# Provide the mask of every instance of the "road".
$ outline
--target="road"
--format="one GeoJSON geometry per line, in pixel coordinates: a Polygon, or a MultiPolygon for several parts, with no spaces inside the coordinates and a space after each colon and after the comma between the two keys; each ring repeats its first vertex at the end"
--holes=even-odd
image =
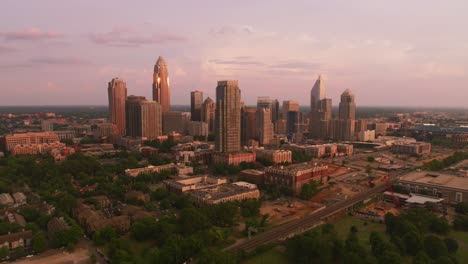
{"type": "Polygon", "coordinates": [[[315,212],[300,219],[294,220],[259,234],[251,239],[244,242],[235,244],[225,250],[233,252],[241,250],[250,251],[254,250],[259,245],[275,242],[306,231],[322,223],[324,219],[335,214],[340,211],[346,209],[383,191],[387,188],[384,183],[364,192],[358,194],[350,198],[334,204],[323,209],[315,212]]]}

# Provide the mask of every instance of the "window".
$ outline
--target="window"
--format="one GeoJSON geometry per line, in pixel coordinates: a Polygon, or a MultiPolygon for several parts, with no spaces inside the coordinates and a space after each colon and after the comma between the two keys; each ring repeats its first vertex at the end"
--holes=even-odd
{"type": "Polygon", "coordinates": [[[417,186],[415,186],[415,193],[418,193],[419,191],[419,187],[417,186]]]}
{"type": "Polygon", "coordinates": [[[462,193],[458,192],[457,191],[456,196],[455,198],[456,202],[462,202],[463,200],[463,198],[462,193]]]}
{"type": "Polygon", "coordinates": [[[436,196],[437,196],[437,192],[438,193],[436,188],[434,188],[433,191],[433,195],[436,196]]]}

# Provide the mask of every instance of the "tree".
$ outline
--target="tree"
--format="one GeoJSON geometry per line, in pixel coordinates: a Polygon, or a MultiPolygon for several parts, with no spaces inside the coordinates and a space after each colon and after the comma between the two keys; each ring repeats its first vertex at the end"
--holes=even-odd
{"type": "Polygon", "coordinates": [[[368,156],[367,159],[368,162],[374,162],[375,160],[376,159],[372,156],[368,156]]]}
{"type": "Polygon", "coordinates": [[[208,249],[210,248],[203,250],[199,258],[197,263],[214,264],[234,264],[236,263],[236,259],[230,254],[220,250],[216,249],[208,249]]]}
{"type": "Polygon", "coordinates": [[[466,203],[460,202],[455,205],[455,209],[456,213],[463,214],[467,214],[468,212],[468,204],[466,203]]]}
{"type": "Polygon", "coordinates": [[[453,254],[456,253],[459,247],[458,242],[455,240],[451,238],[445,238],[444,241],[445,244],[449,253],[453,254]]]}
{"type": "Polygon", "coordinates": [[[382,237],[381,234],[378,233],[374,231],[372,231],[369,237],[369,241],[371,246],[371,251],[373,255],[377,258],[383,255],[383,253],[387,250],[386,246],[387,246],[382,237]]]}
{"type": "Polygon", "coordinates": [[[188,235],[192,234],[199,231],[206,229],[210,227],[208,217],[199,210],[194,208],[186,208],[181,211],[179,221],[181,230],[183,234],[188,235]]]}
{"type": "Polygon", "coordinates": [[[43,252],[47,247],[47,239],[45,234],[41,231],[39,231],[34,234],[31,241],[32,245],[33,251],[37,253],[43,252]]]}
{"type": "Polygon", "coordinates": [[[420,251],[413,259],[413,264],[430,264],[432,263],[432,259],[423,251],[420,251]]]}
{"type": "Polygon", "coordinates": [[[244,199],[246,200],[242,200],[240,204],[241,211],[241,215],[244,217],[249,217],[258,216],[260,212],[261,203],[259,200],[255,199],[244,199]]]}
{"type": "Polygon", "coordinates": [[[3,260],[7,258],[9,254],[9,252],[8,247],[4,246],[3,245],[0,249],[0,260],[3,260]]]}
{"type": "Polygon", "coordinates": [[[421,238],[418,233],[414,232],[407,232],[402,238],[404,245],[405,245],[406,253],[413,256],[423,249],[423,242],[421,238]]]}
{"type": "Polygon", "coordinates": [[[304,184],[301,189],[300,197],[305,200],[310,200],[317,192],[317,184],[315,181],[311,181],[311,182],[304,184]]]}
{"type": "Polygon", "coordinates": [[[373,170],[371,166],[369,165],[367,165],[365,169],[365,172],[369,174],[372,173],[373,170]]]}
{"type": "Polygon", "coordinates": [[[402,260],[400,254],[394,251],[388,250],[383,253],[383,255],[379,258],[378,259],[379,263],[384,264],[397,264],[401,263],[402,260]]]}
{"type": "Polygon", "coordinates": [[[429,230],[432,232],[439,234],[447,234],[450,229],[448,222],[445,219],[437,218],[438,217],[434,218],[429,227],[429,230]]]}
{"type": "Polygon", "coordinates": [[[26,254],[24,247],[18,247],[14,249],[11,255],[11,258],[14,260],[18,259],[27,255],[26,254]]]}
{"type": "Polygon", "coordinates": [[[447,247],[443,241],[436,236],[432,235],[429,235],[424,238],[424,247],[427,254],[434,259],[435,259],[441,256],[445,256],[449,254],[448,253],[447,247]]]}
{"type": "Polygon", "coordinates": [[[117,234],[114,228],[107,226],[96,231],[94,235],[94,240],[97,246],[103,245],[107,242],[111,241],[112,239],[117,238],[117,234]]]}

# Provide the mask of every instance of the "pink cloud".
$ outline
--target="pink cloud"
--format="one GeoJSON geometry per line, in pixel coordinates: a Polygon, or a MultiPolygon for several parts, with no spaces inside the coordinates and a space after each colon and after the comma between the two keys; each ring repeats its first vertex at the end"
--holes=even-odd
{"type": "Polygon", "coordinates": [[[49,32],[40,30],[42,29],[35,28],[31,28],[29,29],[14,31],[0,32],[0,37],[4,38],[6,40],[32,41],[42,40],[55,39],[63,37],[63,34],[55,32],[49,32]]]}
{"type": "Polygon", "coordinates": [[[177,42],[187,40],[184,36],[168,33],[161,33],[157,34],[147,35],[142,34],[131,28],[127,27],[120,27],[104,33],[93,33],[88,36],[90,40],[96,44],[103,45],[113,46],[128,47],[133,47],[142,45],[153,44],[158,44],[170,42],[177,42]]]}
{"type": "Polygon", "coordinates": [[[17,49],[10,46],[2,45],[0,43],[0,54],[5,53],[9,53],[18,51],[17,50],[17,49]]]}

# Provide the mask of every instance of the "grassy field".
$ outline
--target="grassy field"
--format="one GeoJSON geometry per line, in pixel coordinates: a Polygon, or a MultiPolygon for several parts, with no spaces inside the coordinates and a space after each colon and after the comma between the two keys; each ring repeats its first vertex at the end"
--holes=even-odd
{"type": "Polygon", "coordinates": [[[284,253],[281,252],[274,248],[271,249],[265,252],[255,256],[241,263],[244,264],[291,264],[284,254],[284,253]]]}
{"type": "Polygon", "coordinates": [[[385,233],[385,225],[375,221],[359,219],[359,218],[352,216],[347,215],[343,217],[332,223],[339,236],[342,240],[346,239],[349,233],[352,226],[354,225],[358,230],[357,234],[360,242],[366,245],[370,246],[369,241],[370,232],[375,231],[381,233],[385,233]]]}

